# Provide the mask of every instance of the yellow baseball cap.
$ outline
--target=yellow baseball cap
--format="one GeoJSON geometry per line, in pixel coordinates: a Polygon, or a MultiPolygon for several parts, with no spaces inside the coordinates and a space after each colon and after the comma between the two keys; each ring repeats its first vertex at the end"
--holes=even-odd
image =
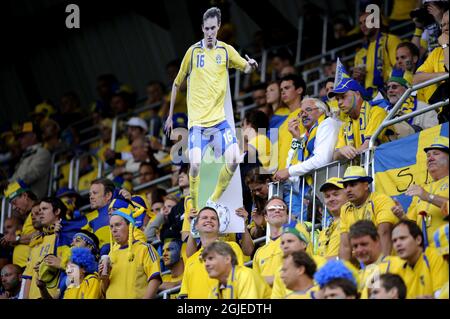
{"type": "Polygon", "coordinates": [[[42,114],[46,116],[52,115],[52,114],[56,113],[56,112],[53,106],[45,102],[44,102],[37,105],[36,106],[34,110],[31,114],[33,115],[42,114]]]}
{"type": "Polygon", "coordinates": [[[349,166],[346,170],[343,178],[341,182],[340,180],[340,183],[344,183],[352,181],[358,181],[371,183],[373,180],[373,178],[367,175],[364,168],[359,166],[349,166]]]}
{"type": "Polygon", "coordinates": [[[303,224],[295,222],[296,221],[291,221],[290,223],[283,225],[282,229],[282,233],[284,234],[286,233],[290,233],[294,235],[306,244],[310,243],[310,235],[306,228],[303,224]]]}
{"type": "Polygon", "coordinates": [[[443,151],[447,153],[449,153],[449,138],[444,136],[437,136],[430,145],[424,148],[424,151],[427,152],[430,150],[434,149],[438,149],[443,151]]]}
{"type": "Polygon", "coordinates": [[[27,191],[30,191],[30,188],[23,181],[19,179],[19,180],[13,182],[9,184],[7,188],[4,192],[5,197],[9,200],[11,201],[18,196],[23,193],[27,191]]]}
{"type": "Polygon", "coordinates": [[[326,187],[327,186],[331,185],[336,187],[340,189],[342,189],[344,188],[342,182],[342,178],[336,177],[331,177],[322,184],[319,190],[322,192],[323,192],[326,187]]]}
{"type": "Polygon", "coordinates": [[[436,230],[433,236],[435,246],[440,254],[443,256],[449,254],[449,224],[447,223],[436,230]]]}

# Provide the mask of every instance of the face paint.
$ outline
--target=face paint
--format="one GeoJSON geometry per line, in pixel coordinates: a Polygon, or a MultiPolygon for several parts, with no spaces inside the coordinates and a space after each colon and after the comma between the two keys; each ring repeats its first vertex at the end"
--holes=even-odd
{"type": "Polygon", "coordinates": [[[163,261],[166,267],[167,266],[171,266],[177,263],[180,259],[181,252],[181,248],[179,244],[178,243],[174,241],[169,241],[171,242],[166,242],[163,247],[163,261]]]}

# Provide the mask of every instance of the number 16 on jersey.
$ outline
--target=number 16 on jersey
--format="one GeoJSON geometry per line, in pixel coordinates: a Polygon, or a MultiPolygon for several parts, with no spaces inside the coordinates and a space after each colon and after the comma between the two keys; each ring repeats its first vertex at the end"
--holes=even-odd
{"type": "Polygon", "coordinates": [[[202,54],[198,55],[197,56],[197,68],[200,68],[198,67],[202,68],[204,65],[204,55],[202,54]]]}

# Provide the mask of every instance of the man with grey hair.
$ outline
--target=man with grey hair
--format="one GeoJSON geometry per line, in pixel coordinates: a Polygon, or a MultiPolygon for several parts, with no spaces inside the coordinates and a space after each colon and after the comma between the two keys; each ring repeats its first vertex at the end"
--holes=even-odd
{"type": "Polygon", "coordinates": [[[210,278],[218,280],[218,284],[214,286],[210,293],[210,298],[219,299],[266,299],[270,297],[270,289],[268,285],[258,272],[254,270],[238,264],[237,256],[229,244],[224,242],[214,242],[204,249],[201,256],[203,260],[206,270],[210,278]]]}
{"type": "Polygon", "coordinates": [[[203,151],[211,144],[216,153],[225,158],[225,162],[220,170],[215,189],[208,200],[216,203],[228,186],[241,160],[241,155],[235,134],[226,118],[227,98],[229,94],[229,79],[228,68],[236,68],[248,74],[259,66],[256,61],[246,56],[247,60],[241,57],[233,47],[217,39],[217,35],[221,22],[221,12],[217,7],[209,8],[204,14],[202,28],[204,38],[190,47],[184,57],[178,74],[173,84],[168,117],[165,124],[165,131],[169,134],[173,127],[173,111],[178,89],[186,77],[188,78],[187,101],[189,134],[188,150],[190,166],[189,176],[190,192],[194,208],[198,210],[198,196],[200,181],[200,166],[203,151]],[[206,143],[201,141],[211,141],[206,143]]]}
{"type": "Polygon", "coordinates": [[[277,171],[274,176],[274,180],[283,181],[293,176],[301,176],[306,175],[313,170],[331,162],[341,123],[332,117],[328,117],[329,112],[326,104],[315,98],[304,98],[301,104],[301,110],[298,117],[289,121],[289,130],[294,137],[291,146],[290,152],[292,156],[291,162],[297,155],[298,163],[287,168],[277,171]],[[306,128],[306,133],[302,137],[300,134],[300,123],[306,128]]]}

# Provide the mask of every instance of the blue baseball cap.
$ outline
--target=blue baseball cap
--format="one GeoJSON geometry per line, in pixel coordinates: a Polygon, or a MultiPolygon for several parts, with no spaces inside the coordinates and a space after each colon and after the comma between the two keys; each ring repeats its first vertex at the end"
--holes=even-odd
{"type": "Polygon", "coordinates": [[[338,94],[346,93],[348,91],[355,91],[360,92],[361,96],[366,96],[367,94],[366,90],[355,80],[351,78],[343,78],[338,84],[332,91],[327,94],[328,98],[330,99],[337,95],[338,94]]]}

